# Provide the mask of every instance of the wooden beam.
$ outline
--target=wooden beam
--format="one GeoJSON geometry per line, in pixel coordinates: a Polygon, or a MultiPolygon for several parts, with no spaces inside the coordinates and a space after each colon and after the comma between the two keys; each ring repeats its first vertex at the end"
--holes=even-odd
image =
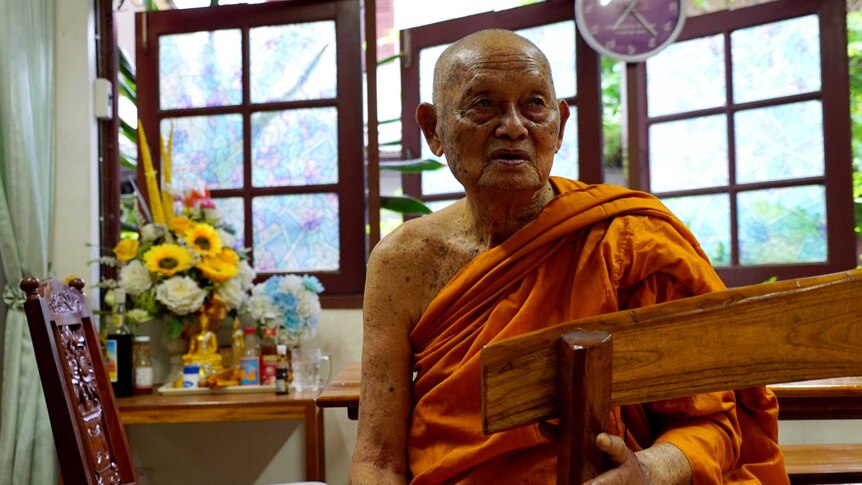
{"type": "Polygon", "coordinates": [[[576,329],[605,331],[613,335],[613,374],[611,404],[616,406],[728,389],[739,389],[765,384],[831,377],[862,375],[862,269],[848,272],[737,288],[627,311],[616,312],[562,324],[487,346],[482,352],[483,430],[495,432],[559,416],[559,367],[558,342],[561,336],[576,329]],[[728,326],[734,326],[735,332],[727,332],[728,326]]]}

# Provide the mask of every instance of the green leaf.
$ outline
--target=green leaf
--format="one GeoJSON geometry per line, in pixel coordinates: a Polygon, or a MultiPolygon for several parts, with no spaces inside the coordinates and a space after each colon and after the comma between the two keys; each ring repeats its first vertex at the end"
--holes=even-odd
{"type": "Polygon", "coordinates": [[[429,214],[433,211],[420,201],[411,197],[403,196],[381,196],[381,208],[404,214],[429,214]]]}
{"type": "Polygon", "coordinates": [[[183,328],[183,322],[178,317],[174,315],[170,315],[167,320],[168,328],[168,334],[170,339],[174,340],[179,338],[182,332],[183,328]]]}
{"type": "Polygon", "coordinates": [[[434,159],[411,159],[409,160],[380,161],[380,169],[385,170],[396,171],[404,173],[418,173],[426,171],[438,170],[446,165],[434,159]]]}
{"type": "Polygon", "coordinates": [[[130,81],[134,84],[136,81],[136,70],[135,66],[130,59],[129,55],[122,47],[118,46],[118,54],[119,58],[118,71],[120,75],[130,81]]]}
{"type": "Polygon", "coordinates": [[[380,66],[394,61],[401,58],[403,54],[400,53],[393,55],[377,61],[377,66],[380,66]]]}
{"type": "Polygon", "coordinates": [[[136,157],[132,157],[125,153],[121,150],[119,154],[119,160],[122,167],[128,168],[133,170],[137,168],[137,161],[136,157]]]}
{"type": "Polygon", "coordinates": [[[133,127],[123,120],[120,120],[119,134],[131,142],[132,142],[136,147],[138,143],[137,138],[137,130],[133,127]]]}
{"type": "Polygon", "coordinates": [[[400,116],[399,118],[393,118],[385,120],[380,120],[378,121],[378,125],[382,125],[394,123],[402,121],[401,120],[400,116]]]}

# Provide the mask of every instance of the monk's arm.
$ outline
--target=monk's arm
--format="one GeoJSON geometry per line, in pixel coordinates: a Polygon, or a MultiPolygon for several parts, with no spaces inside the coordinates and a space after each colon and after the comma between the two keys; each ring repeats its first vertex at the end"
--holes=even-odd
{"type": "Polygon", "coordinates": [[[364,327],[358,433],[349,476],[350,484],[402,484],[407,482],[408,469],[406,448],[411,401],[411,371],[412,351],[409,339],[410,320],[406,301],[410,300],[403,288],[397,288],[401,277],[393,259],[386,249],[388,244],[381,242],[372,254],[369,260],[363,308],[364,327]]]}
{"type": "Polygon", "coordinates": [[[623,440],[619,437],[602,433],[597,437],[596,442],[597,447],[606,453],[613,468],[597,477],[586,482],[587,485],[597,485],[622,483],[634,485],[687,485],[691,483],[691,468],[687,459],[683,452],[673,445],[666,443],[659,443],[645,450],[634,452],[628,448],[623,440]]]}

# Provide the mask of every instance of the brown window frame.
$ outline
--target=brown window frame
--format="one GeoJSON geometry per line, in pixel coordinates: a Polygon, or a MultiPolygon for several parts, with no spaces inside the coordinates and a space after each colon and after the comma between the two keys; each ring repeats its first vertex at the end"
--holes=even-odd
{"type": "MultiPolygon", "coordinates": [[[[852,163],[847,52],[846,9],[844,0],[779,0],[735,10],[722,11],[689,18],[676,42],[724,33],[726,57],[725,71],[728,103],[724,106],[685,113],[647,118],[646,80],[647,72],[645,63],[627,64],[626,81],[628,120],[628,159],[630,164],[629,183],[633,189],[650,190],[648,128],[651,123],[723,113],[728,119],[728,160],[731,179],[723,192],[731,196],[731,266],[715,268],[723,281],[730,287],[759,283],[773,277],[784,279],[811,276],[848,270],[856,266],[856,243],[852,191],[852,163]],[[739,266],[735,195],[741,191],[762,188],[808,185],[813,183],[825,186],[827,229],[827,261],[822,263],[774,264],[739,266]],[[820,34],[821,91],[738,104],[732,103],[730,33],[735,30],[811,14],[818,14],[820,34]],[[744,109],[777,105],[802,100],[821,100],[823,109],[824,151],[824,176],[761,183],[737,184],[735,180],[734,123],[733,114],[744,109]]],[[[709,188],[654,194],[660,196],[699,195],[716,192],[709,188]]]]}
{"type": "MultiPolygon", "coordinates": [[[[252,5],[233,5],[208,8],[136,13],[137,50],[136,55],[139,117],[146,133],[159,133],[159,120],[166,118],[234,113],[243,115],[243,154],[244,180],[242,188],[209,190],[213,198],[240,197],[244,200],[246,245],[253,248],[252,198],[262,196],[331,192],[339,195],[340,267],[338,271],[308,272],[317,276],[327,289],[320,297],[324,307],[355,307],[360,303],[364,286],[366,246],[365,225],[365,179],[363,153],[361,44],[360,31],[361,16],[358,0],[309,1],[271,2],[252,5]],[[248,30],[254,27],[316,21],[334,20],[336,27],[337,96],[331,99],[266,103],[250,102],[248,30]],[[251,180],[251,113],[260,111],[304,108],[332,106],[338,109],[338,182],[333,184],[306,186],[254,187],[251,180]],[[158,72],[159,36],[222,29],[240,29],[242,33],[243,73],[243,96],[240,105],[199,108],[160,110],[158,98],[158,72]]],[[[160,163],[158,150],[152,150],[154,166],[158,169],[160,163]]],[[[286,272],[260,272],[257,281],[272,275],[286,272]]],[[[143,168],[139,163],[137,181],[143,186],[143,168]]]]}

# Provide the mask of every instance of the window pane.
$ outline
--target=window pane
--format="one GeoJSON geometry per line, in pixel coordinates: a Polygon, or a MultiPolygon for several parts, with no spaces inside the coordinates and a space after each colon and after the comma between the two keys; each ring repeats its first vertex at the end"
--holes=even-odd
{"type": "Polygon", "coordinates": [[[713,107],[722,106],[726,103],[724,43],[722,34],[672,44],[655,56],[647,60],[646,67],[647,75],[648,115],[652,117],[713,107]]]}
{"type": "Polygon", "coordinates": [[[269,272],[280,271],[292,272],[309,271],[330,271],[339,269],[339,245],[338,196],[334,192],[324,194],[313,194],[259,197],[253,199],[254,265],[256,270],[269,272]]]}
{"type": "MultiPolygon", "coordinates": [[[[226,115],[203,116],[163,119],[160,126],[162,136],[167,140],[170,132],[171,122],[174,126],[172,181],[175,188],[183,190],[204,185],[210,189],[242,188],[243,180],[243,129],[242,114],[226,115]]],[[[157,146],[157,140],[148,140],[153,151],[157,146]]]]}
{"type": "Polygon", "coordinates": [[[822,124],[822,110],[820,101],[805,102],[741,111],[735,114],[736,147],[737,153],[737,182],[741,183],[770,181],[824,175],[824,146],[822,124]]]}
{"type": "Polygon", "coordinates": [[[242,249],[246,247],[244,229],[244,212],[243,199],[239,197],[233,197],[229,198],[221,198],[215,199],[216,208],[221,212],[223,222],[233,227],[235,231],[234,237],[235,241],[232,247],[237,250],[242,249]]]}
{"type": "Polygon", "coordinates": [[[419,55],[419,63],[420,102],[425,102],[432,103],[433,81],[434,68],[437,61],[442,53],[450,44],[444,44],[437,46],[431,47],[420,50],[419,55]]]}
{"type": "Polygon", "coordinates": [[[218,30],[185,34],[165,35],[159,37],[159,92],[161,109],[175,109],[199,107],[235,105],[242,102],[242,75],[241,34],[239,30],[218,30]]]}
{"type": "Polygon", "coordinates": [[[577,121],[577,115],[576,106],[570,104],[570,116],[564,132],[563,143],[559,151],[554,158],[551,174],[572,179],[577,180],[579,175],[578,156],[577,121]]]}
{"type": "Polygon", "coordinates": [[[337,93],[335,23],[331,21],[313,22],[263,27],[250,29],[249,35],[250,53],[250,81],[251,99],[254,103],[332,98],[336,97],[337,93]]]}
{"type": "Polygon", "coordinates": [[[262,112],[252,114],[252,184],[257,187],[290,186],[338,183],[338,150],[337,109],[333,107],[317,108],[262,112]]]}
{"type": "Polygon", "coordinates": [[[452,204],[458,200],[454,200],[436,201],[427,202],[426,204],[434,213],[452,204]]]}
{"type": "Polygon", "coordinates": [[[738,196],[740,263],[746,265],[773,263],[786,263],[791,264],[827,261],[825,189],[820,185],[807,186],[741,192],[738,196]]]}
{"type": "Polygon", "coordinates": [[[729,266],[731,261],[730,212],[729,196],[725,194],[679,197],[661,199],[664,204],[691,230],[710,259],[711,263],[716,266],[729,266]]]}
{"type": "Polygon", "coordinates": [[[816,14],[803,17],[739,30],[731,34],[733,69],[733,84],[734,102],[739,103],[809,92],[820,90],[820,44],[818,20],[816,14]]]}
{"type": "Polygon", "coordinates": [[[516,31],[521,35],[534,43],[538,48],[544,52],[550,64],[557,98],[564,98],[573,97],[576,93],[575,66],[575,51],[573,47],[575,38],[575,25],[573,21],[567,21],[516,31]]]}
{"type": "Polygon", "coordinates": [[[717,115],[651,125],[649,129],[650,188],[651,192],[659,192],[728,185],[728,173],[727,164],[728,154],[725,116],[717,115]]]}

